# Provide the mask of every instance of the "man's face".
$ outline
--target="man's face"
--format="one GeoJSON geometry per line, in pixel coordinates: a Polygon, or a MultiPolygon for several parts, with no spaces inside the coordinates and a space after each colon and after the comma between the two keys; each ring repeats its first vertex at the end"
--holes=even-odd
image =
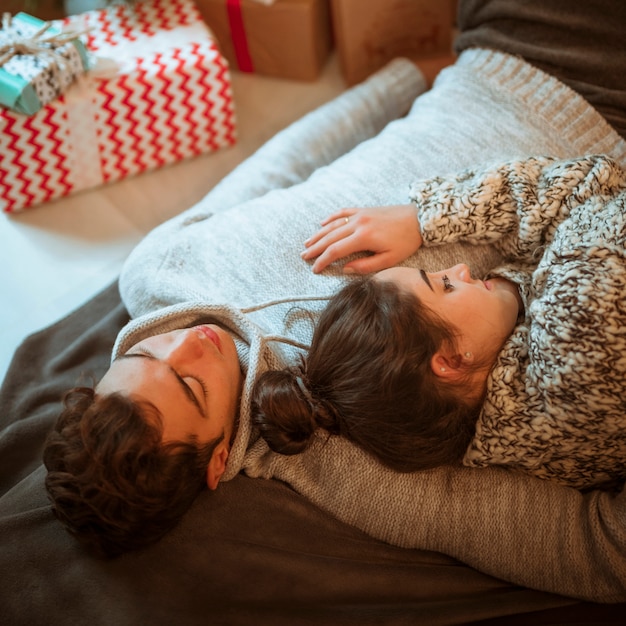
{"type": "Polygon", "coordinates": [[[193,437],[200,445],[223,435],[226,442],[231,442],[243,378],[234,342],[228,333],[216,325],[201,325],[192,328],[176,330],[145,339],[131,347],[126,353],[115,360],[96,388],[98,394],[121,393],[136,401],[147,401],[160,412],[163,429],[163,442],[182,441],[193,437]]]}

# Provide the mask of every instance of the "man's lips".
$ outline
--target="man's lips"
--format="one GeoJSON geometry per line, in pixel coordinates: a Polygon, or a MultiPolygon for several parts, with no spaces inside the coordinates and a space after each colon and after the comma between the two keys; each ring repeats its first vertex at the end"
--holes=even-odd
{"type": "Polygon", "coordinates": [[[204,325],[196,327],[218,348],[221,353],[222,346],[218,335],[211,327],[204,325]]]}

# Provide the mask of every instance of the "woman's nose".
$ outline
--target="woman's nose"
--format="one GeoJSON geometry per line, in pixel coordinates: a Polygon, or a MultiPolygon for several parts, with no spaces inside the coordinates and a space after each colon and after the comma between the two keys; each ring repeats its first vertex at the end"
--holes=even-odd
{"type": "Polygon", "coordinates": [[[470,269],[468,265],[464,263],[460,263],[453,267],[450,271],[456,279],[465,282],[471,282],[472,278],[470,269]]]}

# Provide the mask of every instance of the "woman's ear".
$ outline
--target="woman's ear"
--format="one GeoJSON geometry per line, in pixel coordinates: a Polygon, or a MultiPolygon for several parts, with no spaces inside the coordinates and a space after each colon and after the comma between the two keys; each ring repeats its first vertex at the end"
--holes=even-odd
{"type": "Polygon", "coordinates": [[[212,456],[207,467],[206,479],[208,488],[212,490],[216,489],[222,476],[225,472],[227,460],[229,455],[229,446],[223,439],[216,447],[213,452],[212,456]]]}
{"type": "Polygon", "coordinates": [[[442,351],[438,351],[433,356],[431,360],[431,368],[434,374],[441,378],[449,380],[457,380],[462,374],[462,368],[463,360],[460,354],[449,354],[442,351]]]}

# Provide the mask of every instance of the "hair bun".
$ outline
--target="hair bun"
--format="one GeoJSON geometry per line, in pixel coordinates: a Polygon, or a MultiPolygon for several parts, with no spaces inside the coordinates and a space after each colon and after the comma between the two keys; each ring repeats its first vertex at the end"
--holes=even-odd
{"type": "Polygon", "coordinates": [[[252,421],[259,429],[262,436],[273,451],[286,455],[298,454],[307,448],[317,427],[315,416],[315,403],[300,374],[290,370],[264,372],[254,385],[252,404],[252,421]]]}

